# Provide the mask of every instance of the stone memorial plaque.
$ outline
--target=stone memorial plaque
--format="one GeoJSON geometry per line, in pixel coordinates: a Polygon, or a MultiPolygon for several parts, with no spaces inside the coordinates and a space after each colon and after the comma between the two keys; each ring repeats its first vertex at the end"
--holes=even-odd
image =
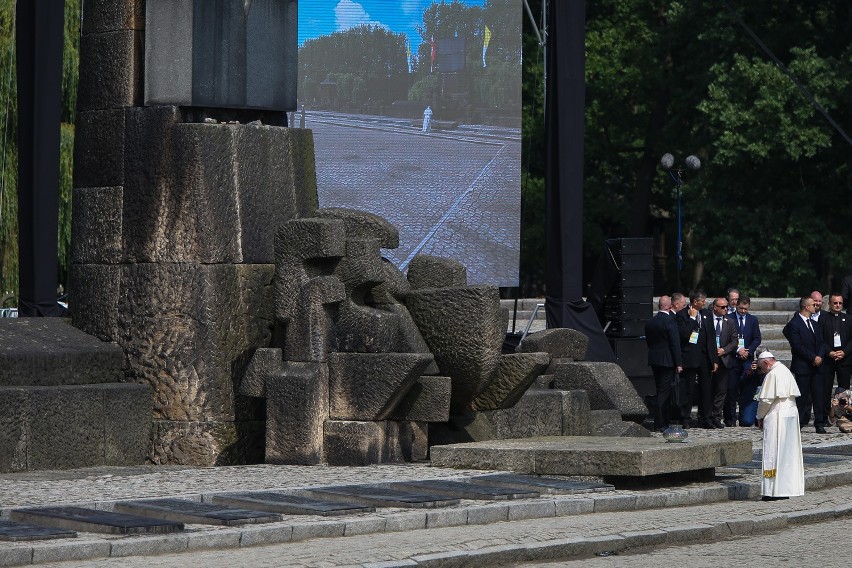
{"type": "Polygon", "coordinates": [[[520,488],[492,486],[449,480],[424,480],[395,483],[391,487],[454,497],[461,499],[484,500],[500,500],[530,498],[536,498],[540,496],[539,492],[530,488],[520,488]]]}
{"type": "Polygon", "coordinates": [[[282,521],[279,514],[230,507],[218,504],[203,503],[182,499],[157,499],[115,503],[114,512],[131,514],[177,522],[231,526],[275,522],[282,521]]]}
{"type": "Polygon", "coordinates": [[[614,486],[610,484],[589,482],[584,482],[545,477],[509,474],[495,474],[475,477],[471,478],[471,483],[492,486],[534,490],[544,494],[572,494],[613,491],[614,486]]]}
{"type": "Polygon", "coordinates": [[[0,520],[0,541],[25,541],[49,539],[62,538],[73,538],[77,536],[77,532],[40,526],[25,524],[9,521],[0,520]]]}
{"type": "Polygon", "coordinates": [[[837,446],[814,447],[803,446],[802,450],[804,454],[825,454],[839,456],[848,456],[852,455],[852,445],[835,445],[837,446]]]}
{"type": "Polygon", "coordinates": [[[11,512],[10,518],[15,521],[38,524],[56,528],[87,532],[115,534],[160,534],[177,532],[183,530],[183,523],[158,520],[139,516],[77,507],[46,507],[44,508],[18,509],[11,512]]]}
{"type": "MultiPolygon", "coordinates": [[[[837,462],[848,461],[848,456],[838,455],[827,455],[803,453],[803,466],[820,466],[837,464],[837,462]]],[[[751,461],[733,465],[721,469],[720,471],[753,473],[762,470],[762,453],[756,451],[751,461]]]]}
{"type": "Polygon", "coordinates": [[[432,508],[456,505],[461,501],[458,499],[426,492],[402,491],[404,490],[372,485],[350,485],[346,486],[322,487],[309,490],[313,494],[319,496],[330,496],[383,507],[426,508],[432,508]]]}
{"type": "Polygon", "coordinates": [[[212,503],[237,507],[248,507],[259,510],[289,515],[307,515],[334,516],[357,513],[367,513],[375,511],[375,507],[350,502],[323,500],[302,496],[271,492],[248,492],[213,496],[212,503]]]}

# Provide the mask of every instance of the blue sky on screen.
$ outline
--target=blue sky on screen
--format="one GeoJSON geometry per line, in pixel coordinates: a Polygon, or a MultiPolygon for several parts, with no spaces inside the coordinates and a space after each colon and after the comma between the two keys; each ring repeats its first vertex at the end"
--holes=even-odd
{"type": "MultiPolygon", "coordinates": [[[[299,15],[299,30],[298,41],[300,46],[307,40],[362,24],[382,25],[396,33],[405,33],[410,41],[412,53],[416,53],[421,41],[415,27],[421,23],[423,10],[431,4],[433,0],[301,0],[298,5],[299,15]]],[[[466,5],[482,6],[486,0],[463,0],[466,5]]]]}

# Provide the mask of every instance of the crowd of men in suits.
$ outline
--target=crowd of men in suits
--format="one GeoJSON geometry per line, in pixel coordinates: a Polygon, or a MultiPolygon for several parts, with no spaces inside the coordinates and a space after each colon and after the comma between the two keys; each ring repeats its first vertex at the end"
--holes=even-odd
{"type": "MultiPolygon", "coordinates": [[[[694,290],[686,298],[681,292],[659,298],[659,312],[646,322],[645,335],[648,348],[648,362],[653,371],[656,385],[655,430],[661,431],[678,422],[685,428],[724,428],[736,425],[751,426],[755,424],[757,408],[756,395],[763,377],[755,361],[762,340],[758,318],[749,313],[751,299],[732,287],[725,297],[714,298],[708,307],[708,296],[701,290],[694,290]],[[697,418],[692,417],[692,406],[697,406],[697,418]]],[[[790,344],[792,355],[791,370],[801,393],[797,400],[801,426],[807,425],[813,415],[816,432],[824,434],[837,403],[832,393],[835,379],[839,389],[849,390],[852,373],[852,317],[844,313],[844,294],[831,294],[828,299],[828,311],[822,311],[823,297],[819,290],[800,299],[799,310],[784,327],[783,334],[790,344]]],[[[852,294],[852,276],[848,290],[852,294]]]]}

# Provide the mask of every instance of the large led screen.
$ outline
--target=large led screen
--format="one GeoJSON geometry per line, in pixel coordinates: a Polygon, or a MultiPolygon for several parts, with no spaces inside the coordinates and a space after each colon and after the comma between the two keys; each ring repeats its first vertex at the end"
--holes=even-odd
{"type": "Polygon", "coordinates": [[[521,64],[521,0],[300,0],[299,5],[299,54],[298,109],[293,124],[313,129],[320,207],[345,207],[369,211],[387,219],[400,230],[400,247],[382,253],[404,271],[416,254],[429,254],[453,258],[467,266],[469,283],[515,286],[518,280],[520,210],[521,64]]]}

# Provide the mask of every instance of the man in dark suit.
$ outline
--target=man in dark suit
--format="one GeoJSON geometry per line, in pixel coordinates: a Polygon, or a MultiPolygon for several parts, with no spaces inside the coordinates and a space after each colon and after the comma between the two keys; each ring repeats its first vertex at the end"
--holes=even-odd
{"type": "Polygon", "coordinates": [[[714,331],[715,346],[719,362],[717,371],[711,375],[711,379],[708,384],[704,385],[701,398],[713,404],[706,404],[702,414],[711,421],[714,428],[725,428],[722,421],[724,404],[728,388],[728,372],[735,366],[738,343],[738,331],[732,320],[728,316],[728,301],[724,298],[716,298],[713,303],[712,312],[712,324],[714,331]]]}
{"type": "Polygon", "coordinates": [[[841,295],[844,302],[844,306],[850,306],[850,302],[852,302],[852,275],[847,275],[842,279],[841,295]]]}
{"type": "Polygon", "coordinates": [[[810,422],[811,406],[813,406],[814,422],[817,433],[826,433],[824,425],[826,418],[824,412],[821,374],[819,370],[826,353],[818,323],[810,318],[817,310],[815,300],[808,295],[800,299],[799,305],[800,309],[786,325],[783,330],[783,334],[790,344],[792,353],[791,371],[794,375],[801,394],[796,401],[800,418],[800,424],[803,428],[810,422]]]}
{"type": "Polygon", "coordinates": [[[671,299],[667,296],[662,296],[658,302],[659,312],[645,323],[645,336],[648,347],[648,363],[651,367],[654,375],[656,387],[656,406],[654,416],[654,427],[658,432],[668,428],[672,413],[672,385],[676,375],[683,370],[679,335],[674,316],[670,312],[672,306],[671,299]]]}
{"type": "MultiPolygon", "coordinates": [[[[681,343],[684,370],[682,376],[684,388],[684,399],[681,408],[681,417],[686,428],[690,426],[693,392],[701,392],[697,385],[707,385],[711,379],[711,374],[718,370],[718,356],[715,341],[715,333],[711,323],[712,317],[704,308],[706,301],[706,294],[701,290],[695,290],[689,293],[690,304],[677,313],[677,321],[681,343]]],[[[699,427],[714,428],[709,415],[702,410],[713,405],[710,401],[699,400],[699,427]]]]}
{"type": "MultiPolygon", "coordinates": [[[[738,336],[738,346],[734,365],[729,369],[728,380],[728,389],[724,409],[724,420],[726,426],[733,426],[737,417],[737,404],[742,408],[748,405],[753,399],[758,385],[757,381],[759,377],[758,373],[746,373],[754,359],[755,351],[762,340],[758,319],[749,313],[750,305],[750,298],[746,295],[741,295],[738,301],[736,312],[728,316],[734,323],[737,328],[738,336]]],[[[753,426],[753,421],[749,420],[750,424],[743,424],[743,416],[739,414],[740,426],[753,426]]]]}
{"type": "Polygon", "coordinates": [[[852,350],[852,318],[843,312],[844,302],[841,294],[834,293],[829,295],[829,310],[820,319],[820,327],[826,352],[826,356],[821,367],[822,375],[822,393],[826,416],[830,408],[831,395],[834,391],[834,382],[836,376],[838,386],[848,391],[850,384],[850,376],[852,376],[852,357],[848,356],[852,350]]]}

